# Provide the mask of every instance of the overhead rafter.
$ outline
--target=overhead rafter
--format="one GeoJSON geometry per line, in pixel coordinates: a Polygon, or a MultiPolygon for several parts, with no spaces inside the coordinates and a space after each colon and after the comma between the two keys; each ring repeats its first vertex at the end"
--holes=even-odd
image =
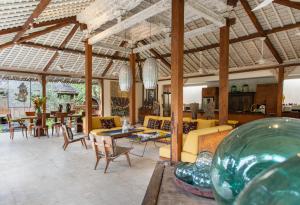
{"type": "Polygon", "coordinates": [[[265,43],[271,52],[272,54],[275,58],[277,62],[281,64],[283,61],[278,52],[273,45],[265,32],[264,33],[263,27],[262,27],[254,13],[253,13],[251,8],[247,0],[240,0],[241,3],[244,9],[248,15],[258,32],[261,36],[266,37],[265,42],[265,43]]]}
{"type": "MultiPolygon", "coordinates": [[[[34,23],[32,24],[32,28],[37,28],[47,26],[49,26],[62,23],[77,23],[76,18],[77,17],[73,16],[71,17],[70,17],[59,19],[52,20],[38,23],[34,23]]],[[[21,26],[17,27],[7,29],[1,30],[0,31],[0,35],[4,35],[21,31],[24,28],[21,26]]]]}
{"type": "Polygon", "coordinates": [[[300,3],[296,2],[293,2],[289,0],[274,0],[274,4],[275,3],[286,6],[292,8],[300,10],[300,3]]]}
{"type": "MultiPolygon", "coordinates": [[[[286,25],[282,27],[279,27],[268,30],[264,30],[264,33],[267,35],[271,34],[288,30],[300,27],[300,22],[295,23],[297,24],[292,24],[286,25]]],[[[264,36],[260,33],[258,32],[252,34],[236,38],[230,40],[230,44],[235,43],[236,43],[253,39],[264,36]]],[[[216,44],[212,44],[205,46],[195,48],[186,50],[185,49],[184,54],[188,54],[202,51],[219,47],[219,43],[214,43],[216,44]]],[[[163,57],[170,57],[171,55],[172,54],[169,53],[161,55],[163,57]]]]}
{"type": "MultiPolygon", "coordinates": [[[[11,73],[21,74],[36,75],[54,76],[61,77],[78,78],[85,78],[85,76],[83,75],[75,75],[71,73],[63,72],[57,73],[59,72],[46,72],[48,73],[34,71],[26,69],[14,68],[6,68],[0,67],[0,72],[11,73]]],[[[102,79],[111,80],[115,80],[117,79],[111,78],[106,78],[99,76],[93,76],[93,79],[102,79]]]]}
{"type": "Polygon", "coordinates": [[[22,27],[22,31],[21,29],[15,36],[13,40],[13,42],[17,42],[23,35],[30,26],[34,21],[35,18],[39,18],[37,17],[43,12],[50,2],[52,0],[41,0],[39,4],[37,6],[33,12],[27,20],[22,27]]]}
{"type": "MultiPolygon", "coordinates": [[[[229,71],[229,74],[243,73],[250,72],[260,71],[276,69],[283,67],[286,68],[291,67],[300,66],[300,62],[296,62],[294,63],[286,63],[273,65],[265,66],[256,66],[252,68],[250,68],[252,66],[248,66],[249,68],[245,69],[233,68],[229,68],[229,70],[233,69],[236,69],[232,71],[229,71]]],[[[182,78],[187,79],[203,77],[216,76],[216,74],[212,73],[208,74],[193,75],[185,76],[182,78]]],[[[166,81],[171,79],[169,76],[168,78],[164,78],[159,80],[160,81],[166,81]]]]}
{"type": "Polygon", "coordinates": [[[169,9],[171,8],[170,0],[160,0],[160,1],[147,8],[140,12],[126,19],[107,29],[97,34],[90,38],[89,39],[89,44],[94,44],[102,40],[103,39],[127,29],[149,18],[169,9]]]}
{"type": "Polygon", "coordinates": [[[61,23],[47,28],[43,30],[31,33],[28,35],[21,38],[16,42],[12,41],[5,43],[1,45],[0,46],[0,50],[14,45],[16,43],[21,43],[37,37],[48,33],[61,28],[64,27],[70,23],[61,23]]]}
{"type": "MultiPolygon", "coordinates": [[[[55,51],[61,51],[69,53],[80,54],[84,55],[85,53],[84,51],[67,48],[61,49],[58,47],[46,45],[35,43],[29,42],[25,42],[20,45],[22,45],[35,48],[39,48],[55,51]]],[[[129,61],[129,59],[127,58],[117,56],[113,56],[105,54],[97,53],[93,53],[93,57],[104,58],[106,58],[116,60],[125,61],[129,61]]]]}
{"type": "MultiPolygon", "coordinates": [[[[170,69],[171,69],[171,64],[165,59],[160,55],[162,54],[159,54],[159,52],[152,48],[149,50],[156,58],[157,58],[161,60],[162,63],[170,69]]],[[[144,45],[147,45],[147,42],[144,40],[139,41],[144,45]]]]}
{"type": "MultiPolygon", "coordinates": [[[[102,77],[106,75],[106,74],[113,64],[113,60],[112,58],[101,75],[102,77]]],[[[122,41],[119,46],[120,47],[124,47],[126,43],[126,41],[122,41]]],[[[120,55],[118,54],[121,52],[117,51],[112,55],[116,57],[120,55]]]]}
{"type": "MultiPolygon", "coordinates": [[[[59,49],[64,49],[68,42],[69,42],[76,32],[79,26],[80,25],[76,24],[69,33],[62,43],[60,44],[59,49]]],[[[45,67],[43,70],[44,72],[48,72],[47,71],[51,66],[55,60],[58,56],[59,55],[59,51],[56,51],[45,67]]]]}

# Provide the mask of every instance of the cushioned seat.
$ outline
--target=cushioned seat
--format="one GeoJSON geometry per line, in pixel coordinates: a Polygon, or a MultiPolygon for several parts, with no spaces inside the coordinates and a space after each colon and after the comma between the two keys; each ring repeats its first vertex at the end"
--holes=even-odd
{"type": "MultiPolygon", "coordinates": [[[[92,129],[90,133],[94,135],[97,135],[102,132],[112,130],[122,129],[121,118],[118,116],[110,116],[106,117],[94,116],[92,118],[92,129]],[[114,122],[116,127],[109,129],[107,129],[103,128],[102,122],[100,121],[104,119],[114,119],[114,122]]],[[[87,119],[83,118],[83,128],[84,132],[86,129],[86,125],[85,120],[87,119]]]]}
{"type": "MultiPolygon", "coordinates": [[[[231,129],[232,131],[232,127],[227,125],[221,125],[223,126],[219,126],[213,127],[200,129],[189,132],[188,134],[183,136],[184,137],[183,142],[183,148],[181,154],[181,161],[185,162],[189,162],[193,163],[196,159],[198,154],[200,150],[204,151],[205,150],[213,152],[215,151],[218,145],[227,134],[231,129]]],[[[170,145],[168,145],[160,147],[159,151],[160,157],[166,158],[170,158],[170,145]]]]}

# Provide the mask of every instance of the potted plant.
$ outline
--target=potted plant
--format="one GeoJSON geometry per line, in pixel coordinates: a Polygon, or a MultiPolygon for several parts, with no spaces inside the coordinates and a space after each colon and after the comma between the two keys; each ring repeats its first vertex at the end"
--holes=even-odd
{"type": "Polygon", "coordinates": [[[46,97],[41,97],[37,96],[33,98],[33,102],[36,114],[39,115],[37,114],[41,114],[41,108],[46,102],[46,97]]]}

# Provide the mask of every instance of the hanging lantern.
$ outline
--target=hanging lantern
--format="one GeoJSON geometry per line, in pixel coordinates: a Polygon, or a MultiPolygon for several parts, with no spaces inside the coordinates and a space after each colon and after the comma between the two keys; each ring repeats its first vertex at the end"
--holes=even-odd
{"type": "Polygon", "coordinates": [[[151,57],[147,59],[146,60],[143,69],[143,82],[145,89],[156,89],[158,78],[158,65],[155,59],[151,57]]]}
{"type": "Polygon", "coordinates": [[[121,91],[125,91],[128,92],[130,90],[132,82],[132,74],[128,65],[124,64],[121,67],[121,68],[119,72],[119,86],[121,91]]]}

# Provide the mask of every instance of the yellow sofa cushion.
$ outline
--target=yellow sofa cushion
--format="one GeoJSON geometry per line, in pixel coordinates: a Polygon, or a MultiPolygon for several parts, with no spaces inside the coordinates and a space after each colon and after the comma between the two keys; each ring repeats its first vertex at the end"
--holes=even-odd
{"type": "Polygon", "coordinates": [[[170,149],[170,145],[164,145],[166,146],[161,146],[159,149],[159,156],[165,158],[170,158],[170,152],[171,154],[170,149]]]}
{"type": "Polygon", "coordinates": [[[198,156],[187,152],[181,152],[181,161],[184,162],[194,163],[196,161],[197,157],[198,156]]]}
{"type": "Polygon", "coordinates": [[[197,125],[197,129],[201,129],[205,128],[214,127],[216,124],[216,120],[212,120],[200,119],[195,119],[197,120],[192,120],[192,122],[196,122],[194,121],[198,122],[197,125]]]}
{"type": "MultiPolygon", "coordinates": [[[[97,116],[93,116],[92,119],[92,130],[96,129],[100,129],[102,128],[101,119],[112,119],[113,117],[116,127],[122,127],[121,120],[122,119],[118,116],[109,116],[105,117],[97,116]]],[[[86,123],[85,122],[86,118],[84,116],[83,119],[83,129],[85,130],[86,123]]]]}
{"type": "Polygon", "coordinates": [[[232,128],[231,126],[223,125],[224,126],[219,126],[207,128],[191,131],[188,135],[183,146],[183,151],[186,152],[196,155],[198,154],[198,145],[199,143],[198,138],[202,136],[200,135],[205,135],[215,133],[220,131],[231,130],[232,128]]]}
{"type": "Polygon", "coordinates": [[[157,116],[153,116],[149,115],[147,116],[145,116],[143,126],[146,128],[148,124],[149,119],[153,119],[157,120],[161,117],[157,116]]]}

